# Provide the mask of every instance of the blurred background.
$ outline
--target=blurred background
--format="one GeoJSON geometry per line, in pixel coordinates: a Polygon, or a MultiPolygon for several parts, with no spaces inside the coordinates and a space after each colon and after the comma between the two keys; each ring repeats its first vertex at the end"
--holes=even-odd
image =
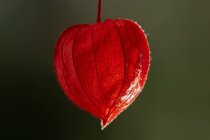
{"type": "Polygon", "coordinates": [[[61,32],[66,28],[72,25],[80,23],[94,23],[96,20],[97,0],[59,0],[55,1],[45,0],[0,0],[0,139],[5,140],[12,140],[16,139],[31,140],[98,140],[187,140],[210,139],[210,54],[210,0],[204,0],[106,0],[102,0],[103,6],[102,14],[104,19],[109,18],[123,18],[132,19],[138,22],[145,31],[149,39],[152,55],[152,62],[147,83],[142,93],[130,107],[125,111],[110,125],[101,132],[100,122],[85,112],[79,109],[70,102],[63,93],[56,80],[53,68],[53,56],[56,39],[61,32]]]}

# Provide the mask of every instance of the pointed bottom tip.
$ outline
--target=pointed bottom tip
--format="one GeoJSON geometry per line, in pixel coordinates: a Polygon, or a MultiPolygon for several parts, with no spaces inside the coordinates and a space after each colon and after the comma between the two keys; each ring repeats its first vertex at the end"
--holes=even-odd
{"type": "Polygon", "coordinates": [[[110,116],[105,117],[107,118],[101,119],[101,130],[102,130],[108,126],[116,117],[117,116],[113,117],[113,115],[108,115],[110,116]]]}
{"type": "Polygon", "coordinates": [[[102,118],[101,123],[101,130],[105,130],[104,129],[109,123],[108,124],[107,120],[103,120],[102,118]]]}

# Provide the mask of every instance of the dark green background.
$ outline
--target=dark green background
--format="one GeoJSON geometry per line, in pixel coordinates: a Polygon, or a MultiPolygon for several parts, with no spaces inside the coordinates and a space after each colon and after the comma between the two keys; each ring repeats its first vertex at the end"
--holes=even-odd
{"type": "Polygon", "coordinates": [[[210,139],[210,54],[210,0],[103,0],[103,19],[108,18],[119,18],[117,17],[132,19],[139,23],[148,35],[152,54],[152,62],[147,83],[142,93],[132,105],[125,111],[110,125],[103,131],[100,130],[100,124],[98,120],[74,106],[65,96],[61,90],[55,78],[53,67],[53,55],[55,43],[59,33],[69,26],[80,23],[95,23],[97,6],[97,0],[0,0],[0,140],[13,140],[21,138],[21,140],[113,140],[203,140],[210,139]]]}

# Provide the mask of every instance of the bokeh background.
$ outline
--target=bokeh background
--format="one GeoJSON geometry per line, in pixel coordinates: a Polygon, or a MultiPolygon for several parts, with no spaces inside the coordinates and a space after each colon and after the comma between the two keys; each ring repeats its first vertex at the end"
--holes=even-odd
{"type": "Polygon", "coordinates": [[[142,93],[130,107],[125,111],[109,126],[105,130],[101,131],[99,121],[75,106],[66,98],[59,86],[55,78],[53,67],[53,55],[56,40],[61,31],[69,26],[80,23],[92,23],[96,21],[97,0],[4,0],[0,0],[0,140],[12,140],[16,139],[27,140],[126,140],[196,140],[200,139],[205,140],[210,139],[210,38],[210,0],[204,0],[103,0],[103,8],[102,12],[103,18],[126,18],[136,20],[142,27],[148,36],[152,54],[152,62],[147,83],[142,93]]]}

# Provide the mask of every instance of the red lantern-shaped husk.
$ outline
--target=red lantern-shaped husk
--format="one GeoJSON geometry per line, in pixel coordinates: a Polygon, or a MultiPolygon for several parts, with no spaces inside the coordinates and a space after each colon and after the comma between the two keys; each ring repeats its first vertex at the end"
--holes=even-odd
{"type": "Polygon", "coordinates": [[[101,120],[102,128],[108,124],[117,116],[130,105],[141,92],[147,78],[150,62],[150,53],[148,43],[144,33],[138,24],[130,20],[119,19],[115,20],[108,19],[103,22],[96,23],[92,25],[83,24],[74,26],[67,29],[60,35],[55,51],[54,64],[57,78],[63,90],[72,102],[84,110],[101,120]]]}

